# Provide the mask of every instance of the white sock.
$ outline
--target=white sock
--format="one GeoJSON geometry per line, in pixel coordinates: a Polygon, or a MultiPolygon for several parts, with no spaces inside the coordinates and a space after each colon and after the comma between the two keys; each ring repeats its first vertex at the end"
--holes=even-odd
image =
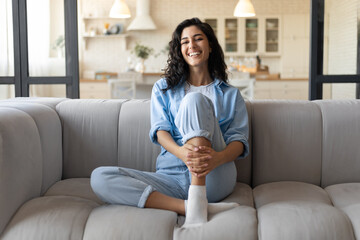
{"type": "Polygon", "coordinates": [[[192,185],[190,185],[188,195],[188,199],[185,203],[186,218],[185,220],[184,227],[188,227],[193,226],[200,225],[207,222],[207,212],[208,203],[206,195],[206,186],[192,185]]]}
{"type": "Polygon", "coordinates": [[[239,204],[234,202],[229,203],[227,202],[221,202],[217,203],[208,203],[208,213],[211,214],[215,214],[221,212],[226,211],[228,210],[236,207],[240,205],[239,204]]]}
{"type": "MultiPolygon", "coordinates": [[[[217,203],[208,203],[208,205],[207,210],[209,214],[216,214],[220,212],[226,211],[236,207],[240,206],[240,204],[233,202],[221,202],[217,203]]],[[[187,205],[187,200],[185,200],[185,211],[186,213],[187,205]]]]}

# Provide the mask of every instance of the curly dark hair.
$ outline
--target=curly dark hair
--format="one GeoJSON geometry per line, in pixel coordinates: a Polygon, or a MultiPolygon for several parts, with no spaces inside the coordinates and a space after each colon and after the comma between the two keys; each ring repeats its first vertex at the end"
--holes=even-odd
{"type": "Polygon", "coordinates": [[[222,81],[227,82],[228,80],[228,75],[226,71],[227,67],[224,60],[224,54],[222,49],[211,26],[197,18],[192,18],[185,20],[178,25],[172,35],[172,39],[169,43],[169,52],[166,69],[164,75],[162,76],[166,78],[167,86],[166,88],[161,90],[165,93],[167,90],[172,89],[176,86],[182,81],[184,76],[186,77],[185,80],[189,75],[189,67],[182,55],[181,50],[181,36],[183,29],[191,26],[195,26],[203,32],[206,36],[209,42],[210,47],[212,50],[209,56],[208,67],[210,75],[213,79],[217,78],[222,81]]]}

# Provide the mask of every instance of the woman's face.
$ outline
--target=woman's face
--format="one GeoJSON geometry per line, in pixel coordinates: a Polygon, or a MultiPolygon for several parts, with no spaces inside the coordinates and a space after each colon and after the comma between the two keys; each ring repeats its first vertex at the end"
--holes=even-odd
{"type": "Polygon", "coordinates": [[[181,50],[183,57],[190,67],[199,67],[203,66],[207,67],[208,63],[209,55],[211,51],[210,45],[208,40],[205,34],[199,29],[195,26],[190,26],[183,29],[181,36],[181,50]]]}

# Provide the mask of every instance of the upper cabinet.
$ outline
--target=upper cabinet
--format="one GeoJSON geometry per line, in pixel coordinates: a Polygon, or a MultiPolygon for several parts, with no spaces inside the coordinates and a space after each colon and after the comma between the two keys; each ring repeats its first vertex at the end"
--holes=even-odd
{"type": "Polygon", "coordinates": [[[205,19],[205,22],[209,23],[213,28],[217,35],[219,42],[223,49],[226,55],[230,56],[233,55],[253,56],[257,53],[263,56],[280,56],[281,50],[280,52],[281,46],[280,17],[276,16],[259,16],[252,18],[211,18],[205,19]]]}

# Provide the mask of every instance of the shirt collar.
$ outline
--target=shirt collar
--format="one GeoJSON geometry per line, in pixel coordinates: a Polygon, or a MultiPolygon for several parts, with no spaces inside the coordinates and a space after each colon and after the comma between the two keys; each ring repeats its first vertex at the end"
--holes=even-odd
{"type": "Polygon", "coordinates": [[[228,87],[231,86],[227,83],[216,78],[214,81],[215,81],[215,85],[221,87],[223,85],[228,87]]]}

